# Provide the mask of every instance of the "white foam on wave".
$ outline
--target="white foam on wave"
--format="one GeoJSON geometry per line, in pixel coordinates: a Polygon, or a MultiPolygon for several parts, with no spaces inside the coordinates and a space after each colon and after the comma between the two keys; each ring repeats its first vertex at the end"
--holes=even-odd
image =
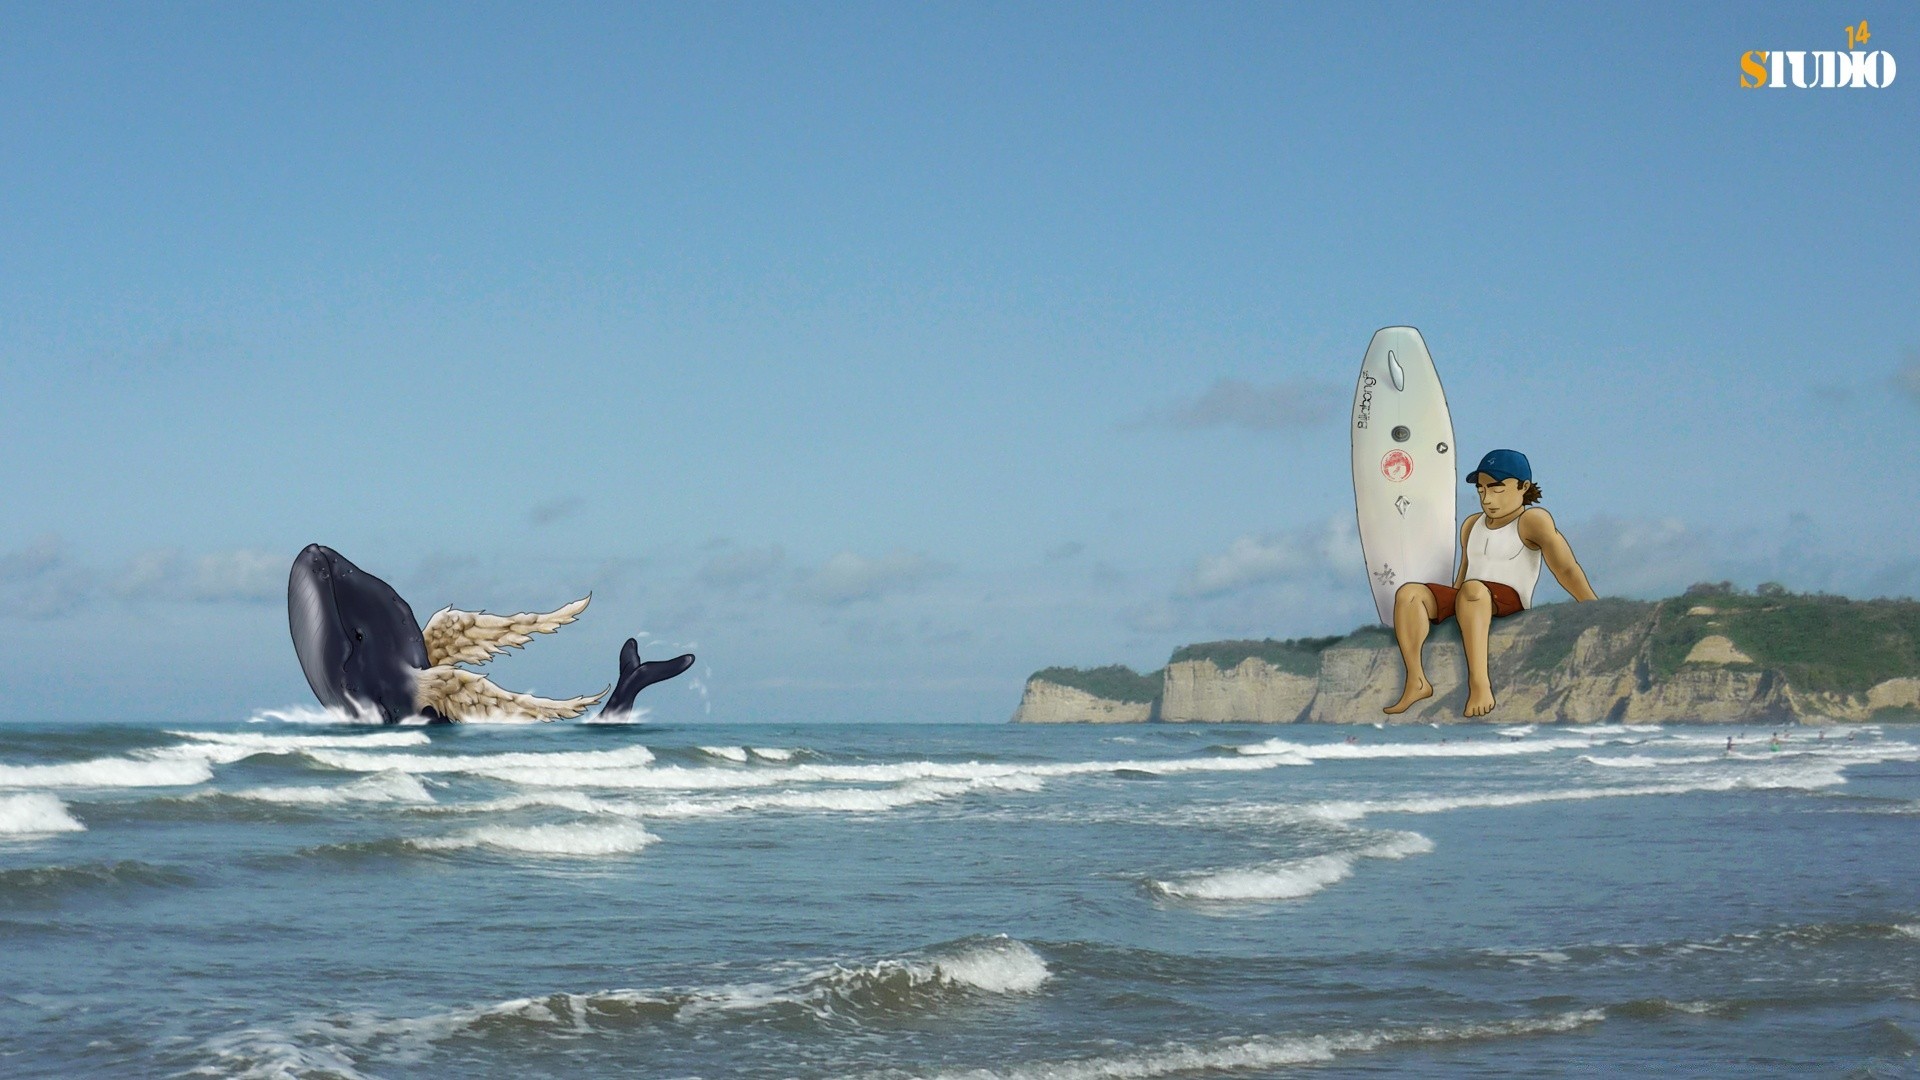
{"type": "Polygon", "coordinates": [[[1684,765],[1710,763],[1725,760],[1721,755],[1652,756],[1635,754],[1615,757],[1594,755],[1581,755],[1579,760],[1597,766],[1611,768],[1654,768],[1662,766],[1684,765]]]}
{"type": "Polygon", "coordinates": [[[1436,1044],[1561,1034],[1604,1021],[1604,1010],[1594,1009],[1536,1018],[1289,1036],[1258,1036],[1196,1044],[1174,1044],[1102,1056],[992,1068],[950,1070],[931,1074],[925,1080],[1152,1080],[1159,1077],[1271,1070],[1292,1066],[1330,1062],[1343,1055],[1407,1045],[1436,1044]]]}
{"type": "Polygon", "coordinates": [[[791,760],[796,752],[790,749],[766,747],[751,747],[750,750],[753,755],[764,760],[783,762],[791,760]]]}
{"type": "Polygon", "coordinates": [[[1510,738],[1523,738],[1534,733],[1537,727],[1534,723],[1518,726],[1498,729],[1498,735],[1510,738]]]}
{"type": "Polygon", "coordinates": [[[832,788],[698,798],[675,798],[659,800],[596,797],[581,790],[549,789],[476,802],[438,804],[420,809],[438,813],[503,813],[526,809],[551,808],[640,819],[698,819],[761,812],[881,813],[896,809],[953,799],[978,791],[1035,791],[1044,786],[1035,778],[1011,777],[956,781],[915,781],[892,787],[832,788]]]}
{"type": "Polygon", "coordinates": [[[110,757],[55,764],[31,765],[11,765],[0,763],[0,787],[67,788],[98,788],[189,786],[209,781],[212,776],[211,765],[203,758],[176,760],[138,760],[130,758],[110,757]]]}
{"type": "Polygon", "coordinates": [[[559,992],[410,1017],[385,1019],[358,1013],[297,1022],[285,1031],[251,1029],[208,1042],[207,1049],[225,1066],[218,1075],[258,1076],[282,1080],[314,1076],[356,1078],[354,1054],[417,1060],[429,1053],[434,1044],[490,1029],[503,1020],[520,1029],[541,1029],[568,1040],[594,1031],[596,1021],[611,1019],[626,1029],[637,1013],[676,1023],[796,1006],[824,1017],[839,1017],[846,1006],[913,1009],[938,1002],[945,994],[1025,995],[1039,990],[1052,976],[1043,958],[1024,942],[1002,936],[953,944],[921,955],[856,964],[836,964],[778,982],[658,990],[618,989],[589,993],[559,992]]]}
{"type": "Polygon", "coordinates": [[[273,786],[233,790],[218,793],[236,798],[290,805],[337,805],[353,803],[383,803],[432,804],[433,797],[419,780],[407,773],[393,770],[375,774],[341,785],[273,786]]]}
{"type": "Polygon", "coordinates": [[[1629,733],[1655,733],[1664,731],[1664,726],[1657,724],[1594,724],[1592,725],[1570,725],[1562,729],[1568,732],[1586,735],[1613,735],[1629,733]]]}
{"type": "Polygon", "coordinates": [[[1042,957],[1024,942],[1002,937],[990,943],[963,950],[951,955],[935,955],[929,962],[935,977],[951,983],[994,994],[1023,994],[1035,992],[1051,977],[1051,972],[1042,957]]]}
{"type": "Polygon", "coordinates": [[[658,841],[659,837],[632,822],[584,823],[520,826],[484,826],[456,836],[412,839],[408,842],[423,850],[463,850],[482,846],[522,854],[569,857],[591,857],[633,854],[658,841]]]}
{"type": "Polygon", "coordinates": [[[926,760],[862,765],[784,764],[750,768],[653,765],[654,755],[641,746],[606,751],[453,755],[416,755],[313,748],[302,750],[310,759],[331,767],[356,771],[378,771],[392,767],[411,772],[455,772],[531,787],[584,788],[671,791],[731,790],[813,784],[884,784],[923,780],[1000,781],[1011,784],[1060,777],[1134,772],[1149,775],[1172,775],[1196,772],[1246,772],[1308,763],[1305,759],[1280,755],[1040,763],[935,762],[926,760]]]}
{"type": "Polygon", "coordinates": [[[1332,801],[1310,804],[1300,809],[1308,815],[1330,821],[1349,822],[1374,814],[1393,813],[1426,814],[1465,809],[1499,808],[1559,801],[1576,801],[1605,798],[1672,795],[1740,790],[1814,790],[1846,783],[1842,765],[1810,765],[1799,767],[1784,767],[1746,774],[1653,785],[1551,789],[1529,792],[1485,793],[1393,799],[1332,801]]]}
{"type": "Polygon", "coordinates": [[[14,837],[85,831],[85,826],[71,816],[65,804],[52,794],[36,792],[0,797],[0,836],[14,837]]]}
{"type": "Polygon", "coordinates": [[[1211,901],[1259,901],[1296,899],[1314,894],[1351,876],[1359,860],[1367,858],[1401,859],[1434,851],[1432,840],[1416,832],[1397,832],[1380,842],[1352,851],[1328,853],[1284,862],[1191,875],[1171,881],[1153,881],[1150,886],[1157,892],[1174,898],[1211,901]]]}
{"type": "Polygon", "coordinates": [[[1894,929],[1899,935],[1920,941],[1920,923],[1895,924],[1894,929]]]}
{"type": "Polygon", "coordinates": [[[327,766],[348,771],[377,772],[395,769],[415,773],[451,773],[490,776],[502,770],[529,768],[557,769],[582,773],[647,766],[655,760],[654,754],[644,746],[634,745],[609,750],[591,751],[512,752],[469,754],[398,754],[334,749],[319,747],[302,749],[308,758],[327,766]]]}
{"type": "Polygon", "coordinates": [[[595,713],[581,717],[574,722],[585,725],[636,725],[648,722],[651,712],[650,708],[645,706],[636,706],[628,711],[610,715],[603,713],[595,713]]]}
{"type": "MultiPolygon", "coordinates": [[[[311,705],[295,705],[279,709],[262,709],[250,716],[247,722],[256,724],[271,723],[310,725],[332,725],[385,727],[384,718],[376,712],[361,712],[311,705]]],[[[419,726],[426,722],[424,718],[411,717],[401,722],[406,726],[419,726]]]]}
{"type": "Polygon", "coordinates": [[[424,731],[383,731],[346,735],[281,735],[252,732],[231,733],[169,730],[167,734],[197,742],[273,751],[295,750],[305,748],[349,748],[414,746],[431,744],[431,739],[424,731]]]}
{"type": "Polygon", "coordinates": [[[1305,744],[1274,738],[1259,743],[1236,747],[1237,753],[1254,756],[1281,755],[1305,759],[1309,761],[1426,757],[1492,757],[1548,753],[1556,750],[1589,748],[1592,744],[1586,739],[1549,739],[1493,742],[1397,743],[1349,743],[1305,744]]]}
{"type": "Polygon", "coordinates": [[[699,750],[707,755],[734,762],[745,763],[748,759],[748,752],[746,748],[735,746],[699,746],[699,750]]]}

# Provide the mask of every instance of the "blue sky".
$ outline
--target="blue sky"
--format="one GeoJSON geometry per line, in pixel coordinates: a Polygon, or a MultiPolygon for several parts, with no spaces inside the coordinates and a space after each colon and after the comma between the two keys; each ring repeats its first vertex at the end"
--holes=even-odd
{"type": "Polygon", "coordinates": [[[310,700],[284,626],[285,567],[304,543],[324,541],[397,586],[422,617],[440,606],[543,611],[592,590],[582,621],[495,666],[503,686],[559,694],[604,686],[623,637],[644,631],[649,653],[695,646],[701,666],[643,699],[661,720],[1005,719],[1028,672],[1054,663],[1158,665],[1180,643],[1345,632],[1371,617],[1355,540],[1343,418],[1367,338],[1381,325],[1418,325],[1441,368],[1463,453],[1510,445],[1530,454],[1556,517],[1602,595],[1660,596],[1707,578],[1872,596],[1920,594],[1920,326],[1920,19],[1910,5],[1764,5],[1313,9],[1297,5],[9,6],[0,11],[0,619],[0,695],[10,716],[220,718],[310,700]],[[1740,89],[1746,49],[1840,49],[1859,20],[1912,73],[1881,90],[1740,89]]]}

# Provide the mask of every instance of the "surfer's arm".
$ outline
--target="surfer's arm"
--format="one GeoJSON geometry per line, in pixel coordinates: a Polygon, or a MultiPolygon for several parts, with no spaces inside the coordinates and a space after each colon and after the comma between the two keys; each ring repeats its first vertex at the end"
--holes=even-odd
{"type": "Polygon", "coordinates": [[[1576,559],[1568,541],[1558,530],[1548,512],[1540,508],[1528,508],[1516,524],[1521,539],[1529,547],[1540,551],[1548,567],[1565,590],[1577,601],[1596,600],[1597,596],[1576,559]]]}
{"type": "Polygon", "coordinates": [[[1453,586],[1456,591],[1464,587],[1467,570],[1467,542],[1473,524],[1482,514],[1476,513],[1469,516],[1461,526],[1459,540],[1460,559],[1453,586]]]}

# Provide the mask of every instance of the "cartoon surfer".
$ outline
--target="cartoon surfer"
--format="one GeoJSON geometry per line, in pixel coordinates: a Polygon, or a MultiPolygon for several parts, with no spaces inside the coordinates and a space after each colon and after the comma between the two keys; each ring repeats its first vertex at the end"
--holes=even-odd
{"type": "Polygon", "coordinates": [[[1528,607],[1543,560],[1569,594],[1579,601],[1598,599],[1568,544],[1545,509],[1534,506],[1543,496],[1524,455],[1508,448],[1489,451],[1465,480],[1475,485],[1483,512],[1468,516],[1460,531],[1462,559],[1453,584],[1408,582],[1395,591],[1394,630],[1406,669],[1402,698],[1382,711],[1397,715],[1434,692],[1423,670],[1421,651],[1432,623],[1458,616],[1468,666],[1469,692],[1463,715],[1470,718],[1487,715],[1496,705],[1487,668],[1488,641],[1492,619],[1513,614],[1528,607]]]}

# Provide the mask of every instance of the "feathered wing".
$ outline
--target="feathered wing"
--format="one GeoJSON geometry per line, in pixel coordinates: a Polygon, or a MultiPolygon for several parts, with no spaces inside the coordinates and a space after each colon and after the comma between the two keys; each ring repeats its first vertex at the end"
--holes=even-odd
{"type": "Polygon", "coordinates": [[[435,667],[461,664],[480,665],[502,650],[524,646],[534,633],[551,633],[574,620],[590,601],[589,595],[549,613],[522,613],[503,615],[443,608],[429,619],[423,631],[429,665],[435,667]]]}
{"type": "Polygon", "coordinates": [[[548,721],[574,718],[605,696],[606,690],[591,696],[562,699],[546,699],[501,688],[479,673],[446,664],[429,667],[418,674],[416,685],[416,708],[431,707],[448,720],[459,721],[467,717],[494,713],[517,714],[548,721]]]}

